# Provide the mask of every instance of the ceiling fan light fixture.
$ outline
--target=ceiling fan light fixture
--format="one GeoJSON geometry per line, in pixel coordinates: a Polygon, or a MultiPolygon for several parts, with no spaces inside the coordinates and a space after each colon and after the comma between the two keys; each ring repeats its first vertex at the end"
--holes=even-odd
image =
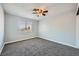
{"type": "Polygon", "coordinates": [[[33,14],[35,14],[39,17],[40,16],[46,16],[46,13],[48,13],[48,10],[44,8],[34,8],[33,10],[33,14]]]}

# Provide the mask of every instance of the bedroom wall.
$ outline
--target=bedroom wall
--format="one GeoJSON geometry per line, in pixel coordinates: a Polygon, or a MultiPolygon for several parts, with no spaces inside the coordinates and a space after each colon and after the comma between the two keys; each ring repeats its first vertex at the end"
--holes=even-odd
{"type": "Polygon", "coordinates": [[[77,15],[76,18],[76,44],[79,49],[79,15],[77,15]]]}
{"type": "MultiPolygon", "coordinates": [[[[72,11],[68,11],[58,14],[59,15],[52,17],[54,16],[50,17],[49,15],[49,17],[44,19],[45,20],[40,20],[39,23],[39,37],[52,41],[60,43],[66,45],[72,46],[76,46],[76,15],[75,10],[70,10],[72,11]]],[[[64,6],[63,5],[63,7],[64,7],[64,6]]]]}
{"type": "Polygon", "coordinates": [[[4,12],[2,7],[0,3],[0,54],[3,48],[4,42],[4,12]]]}
{"type": "Polygon", "coordinates": [[[28,18],[24,18],[12,15],[11,15],[7,13],[5,13],[5,42],[7,43],[14,42],[27,39],[37,37],[37,30],[38,24],[36,20],[33,20],[28,18]],[[23,32],[19,31],[18,24],[19,21],[31,21],[32,23],[32,32],[23,32]]]}

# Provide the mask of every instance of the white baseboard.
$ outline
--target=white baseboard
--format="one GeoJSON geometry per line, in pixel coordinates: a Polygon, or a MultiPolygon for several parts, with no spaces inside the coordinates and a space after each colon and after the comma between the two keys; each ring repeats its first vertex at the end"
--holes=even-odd
{"type": "Polygon", "coordinates": [[[48,39],[46,38],[40,37],[40,38],[51,41],[64,45],[68,46],[79,49],[79,47],[78,47],[75,45],[76,46],[65,43],[53,40],[48,39]]]}
{"type": "MultiPolygon", "coordinates": [[[[72,45],[65,43],[53,40],[50,40],[46,38],[41,37],[37,37],[40,38],[51,41],[61,44],[68,46],[79,49],[79,47],[72,45]]],[[[31,39],[36,37],[32,37],[27,39],[26,38],[13,41],[5,42],[5,44],[3,45],[10,43],[12,43],[25,40],[31,39]]],[[[2,49],[3,49],[3,48],[2,47],[2,49]]]]}
{"type": "Polygon", "coordinates": [[[36,37],[29,37],[31,38],[26,38],[17,40],[6,42],[4,43],[7,44],[12,43],[25,40],[31,39],[36,37]]]}

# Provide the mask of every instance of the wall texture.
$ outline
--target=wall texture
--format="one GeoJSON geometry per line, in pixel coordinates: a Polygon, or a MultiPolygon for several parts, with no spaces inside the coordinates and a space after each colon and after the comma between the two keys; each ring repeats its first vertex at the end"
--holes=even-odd
{"type": "Polygon", "coordinates": [[[38,28],[37,24],[38,24],[36,20],[28,19],[29,18],[24,18],[16,16],[15,16],[5,13],[5,41],[6,43],[18,41],[27,39],[36,37],[37,35],[37,26],[38,28]],[[23,32],[19,31],[18,24],[19,21],[32,21],[32,32],[23,32]]]}
{"type": "Polygon", "coordinates": [[[76,44],[78,48],[79,46],[79,14],[76,18],[76,44]]]}
{"type": "Polygon", "coordinates": [[[3,47],[4,41],[4,13],[0,3],[0,54],[1,52],[3,47]]]}
{"type": "Polygon", "coordinates": [[[39,37],[52,41],[53,41],[64,44],[72,46],[75,46],[76,44],[76,38],[75,33],[76,32],[75,29],[76,24],[75,26],[76,20],[76,15],[75,10],[71,10],[73,11],[67,11],[57,15],[57,16],[47,18],[44,20],[40,20],[39,23],[39,37]]]}

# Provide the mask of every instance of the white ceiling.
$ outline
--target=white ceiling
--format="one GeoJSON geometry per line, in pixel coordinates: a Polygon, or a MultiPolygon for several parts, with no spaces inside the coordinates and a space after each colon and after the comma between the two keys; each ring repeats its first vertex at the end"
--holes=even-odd
{"type": "Polygon", "coordinates": [[[43,19],[47,17],[50,17],[61,13],[73,10],[76,11],[77,4],[75,3],[62,3],[64,4],[60,3],[6,3],[2,4],[3,7],[5,12],[9,13],[10,14],[23,17],[28,18],[35,19],[36,20],[43,19]],[[34,12],[32,11],[34,7],[35,9],[37,7],[44,7],[48,9],[48,13],[47,16],[45,16],[37,17],[36,15],[32,14],[34,12]]]}

